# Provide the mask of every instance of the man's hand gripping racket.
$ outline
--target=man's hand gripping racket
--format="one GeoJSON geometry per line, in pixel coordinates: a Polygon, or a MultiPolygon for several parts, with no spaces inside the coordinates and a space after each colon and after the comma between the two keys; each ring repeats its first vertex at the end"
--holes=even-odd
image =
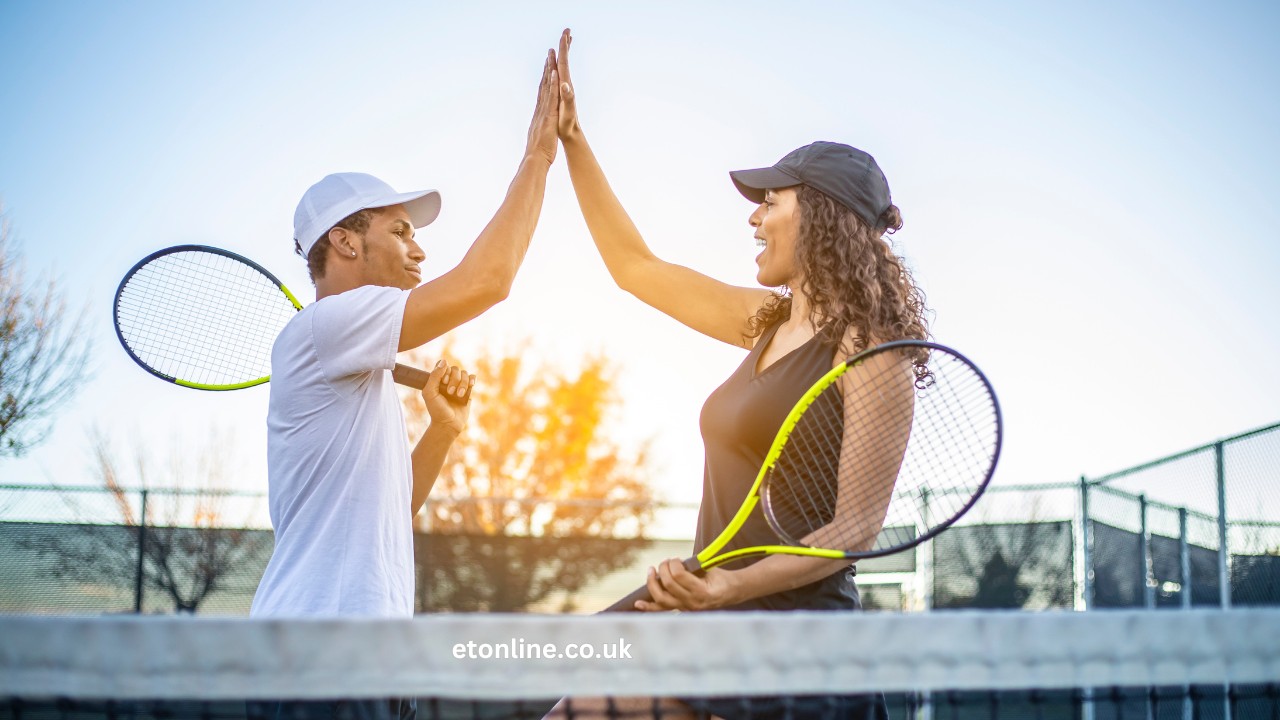
{"type": "MultiPolygon", "coordinates": [[[[128,272],[118,287],[114,304],[114,321],[118,338],[129,356],[149,373],[174,384],[204,390],[234,390],[263,384],[270,380],[270,352],[277,335],[303,305],[273,274],[253,261],[226,250],[198,245],[183,245],[160,250],[143,259],[128,272]]],[[[392,376],[398,384],[423,389],[431,373],[397,363],[392,376]]],[[[443,372],[440,391],[453,403],[464,404],[469,400],[471,385],[465,379],[449,393],[444,381],[457,373],[443,372]]]]}
{"type": "MultiPolygon", "coordinates": [[[[974,363],[948,347],[920,341],[898,341],[880,345],[853,356],[823,377],[803,396],[783,423],[744,503],[723,533],[683,565],[695,574],[740,558],[780,553],[825,558],[854,560],[892,554],[934,537],[968,511],[988,485],[1001,450],[1002,422],[998,403],[991,385],[974,363]],[[780,544],[745,547],[734,538],[759,505],[780,544]]],[[[647,587],[641,587],[605,611],[634,611],[636,600],[651,601],[647,587]]]]}

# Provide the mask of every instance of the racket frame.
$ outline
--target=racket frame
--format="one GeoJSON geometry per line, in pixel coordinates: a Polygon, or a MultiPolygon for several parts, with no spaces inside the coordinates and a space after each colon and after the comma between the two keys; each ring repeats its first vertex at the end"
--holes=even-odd
{"type": "MultiPolygon", "coordinates": [[[[903,348],[920,348],[949,355],[966,365],[981,382],[991,400],[995,430],[992,458],[985,475],[965,504],[948,518],[907,542],[868,551],[849,552],[791,544],[746,548],[726,554],[711,566],[747,555],[782,552],[819,557],[862,559],[885,556],[916,546],[935,537],[967,513],[984,493],[994,474],[1002,448],[1003,424],[1000,406],[993,387],[981,369],[965,356],[952,348],[928,341],[901,340],[884,343],[852,356],[826,374],[809,389],[789,414],[780,429],[763,464],[752,491],[759,489],[759,501],[763,506],[763,513],[773,532],[780,538],[789,539],[789,535],[775,516],[768,501],[768,481],[773,467],[804,412],[815,401],[819,394],[852,368],[881,353],[903,348]],[[810,552],[800,552],[801,548],[810,552]]],[[[731,537],[717,539],[717,549],[729,541],[731,537]]]]}
{"type": "MultiPolygon", "coordinates": [[[[269,382],[270,375],[237,383],[214,384],[202,383],[180,379],[161,372],[147,364],[133,351],[120,328],[119,315],[121,298],[128,283],[139,270],[161,257],[182,252],[202,252],[221,256],[242,263],[260,273],[280,290],[298,312],[304,307],[294,294],[273,274],[261,265],[237,253],[216,247],[194,244],[183,244],[155,251],[138,262],[127,272],[117,288],[113,302],[113,324],[117,338],[128,356],[138,365],[152,375],[167,382],[188,388],[210,391],[224,391],[244,389],[269,382]]],[[[427,371],[397,363],[392,370],[393,380],[398,384],[421,390],[426,386],[430,373],[427,371]]],[[[470,387],[462,398],[446,394],[446,399],[457,405],[466,404],[470,398],[470,387]]]]}
{"type": "Polygon", "coordinates": [[[121,330],[119,318],[121,297],[130,281],[139,271],[150,263],[165,256],[185,252],[202,252],[222,256],[249,266],[260,273],[278,287],[299,312],[303,306],[288,288],[275,276],[261,265],[236,253],[216,247],[192,244],[185,244],[170,247],[155,251],[138,262],[128,271],[118,286],[113,303],[113,325],[120,344],[131,359],[142,368],[154,376],[171,383],[194,389],[212,391],[223,391],[243,389],[263,384],[270,380],[270,375],[238,383],[216,384],[199,383],[174,377],[159,371],[147,364],[133,351],[121,330]]]}

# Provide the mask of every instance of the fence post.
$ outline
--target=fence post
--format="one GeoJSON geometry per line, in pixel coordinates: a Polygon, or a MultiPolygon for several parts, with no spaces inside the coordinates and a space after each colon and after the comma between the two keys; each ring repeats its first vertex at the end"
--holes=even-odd
{"type": "Polygon", "coordinates": [[[1083,594],[1084,608],[1087,612],[1093,608],[1093,600],[1094,578],[1092,558],[1088,479],[1082,475],[1079,482],[1081,514],[1081,553],[1083,560],[1083,594]]]}
{"type": "Polygon", "coordinates": [[[1139,495],[1140,514],[1141,572],[1143,595],[1143,601],[1145,609],[1154,609],[1156,605],[1156,599],[1154,583],[1154,572],[1151,548],[1151,540],[1148,522],[1148,515],[1149,511],[1147,498],[1144,493],[1139,495]]]}
{"type": "Polygon", "coordinates": [[[1187,520],[1188,516],[1186,507],[1181,507],[1178,512],[1179,516],[1179,550],[1181,595],[1180,599],[1182,609],[1190,609],[1192,605],[1192,592],[1193,584],[1191,576],[1188,530],[1187,520]]]}
{"type": "Polygon", "coordinates": [[[1231,605],[1228,544],[1224,454],[1224,443],[1220,441],[1214,444],[1216,483],[1217,487],[1218,523],[1219,546],[1218,553],[1218,568],[1220,595],[1220,604],[1223,609],[1228,609],[1231,605]]]}
{"type": "MultiPolygon", "coordinates": [[[[1180,601],[1182,610],[1189,610],[1192,606],[1192,583],[1189,549],[1188,526],[1187,522],[1188,514],[1185,506],[1178,509],[1179,521],[1179,551],[1180,573],[1180,601]]],[[[1193,720],[1194,714],[1194,709],[1189,692],[1191,686],[1183,685],[1185,693],[1182,702],[1182,720],[1193,720]]]]}
{"type": "Polygon", "coordinates": [[[143,580],[144,570],[147,518],[148,492],[145,488],[140,493],[140,512],[137,536],[137,561],[135,575],[135,613],[142,613],[143,604],[144,584],[143,580]]]}
{"type": "MultiPolygon", "coordinates": [[[[924,586],[922,597],[923,610],[927,612],[933,610],[935,600],[934,595],[935,578],[934,549],[935,538],[919,545],[917,557],[924,586]]],[[[920,709],[913,720],[934,720],[933,693],[927,690],[920,693],[920,709]]],[[[930,527],[930,494],[927,487],[921,490],[920,499],[920,507],[922,527],[930,527]]]]}
{"type": "MultiPolygon", "coordinates": [[[[1218,552],[1218,567],[1220,594],[1220,604],[1223,609],[1229,609],[1231,605],[1230,578],[1229,568],[1228,529],[1226,502],[1224,444],[1221,440],[1214,444],[1215,470],[1217,490],[1219,547],[1218,552]]],[[[1229,685],[1224,686],[1223,715],[1224,720],[1231,720],[1232,716],[1229,685]]]]}
{"type": "MultiPolygon", "coordinates": [[[[1087,478],[1082,474],[1079,482],[1080,492],[1082,543],[1082,552],[1084,567],[1084,604],[1086,612],[1093,609],[1093,602],[1094,578],[1091,542],[1091,526],[1089,502],[1089,484],[1087,478]]],[[[1092,687],[1083,687],[1081,691],[1082,702],[1081,713],[1081,720],[1095,720],[1095,710],[1093,702],[1094,693],[1092,687]]]]}
{"type": "MultiPolygon", "coordinates": [[[[1153,610],[1156,606],[1156,599],[1154,583],[1154,571],[1152,559],[1151,540],[1148,521],[1149,507],[1145,493],[1140,493],[1138,497],[1140,514],[1140,524],[1139,541],[1141,546],[1140,559],[1141,566],[1140,573],[1144,610],[1153,610]]],[[[1154,711],[1151,694],[1147,693],[1145,700],[1145,707],[1144,720],[1154,720],[1154,711]]]]}
{"type": "MultiPolygon", "coordinates": [[[[934,540],[930,540],[918,546],[917,556],[923,576],[922,609],[926,611],[932,610],[934,605],[934,587],[935,579],[934,574],[933,551],[934,540]]],[[[920,500],[922,527],[930,527],[930,494],[927,487],[921,491],[920,500]]]]}

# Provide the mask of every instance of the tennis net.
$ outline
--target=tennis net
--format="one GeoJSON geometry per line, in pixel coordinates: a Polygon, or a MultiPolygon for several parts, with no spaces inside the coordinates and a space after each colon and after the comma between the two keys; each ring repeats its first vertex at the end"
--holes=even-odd
{"type": "Polygon", "coordinates": [[[565,718],[718,716],[738,718],[948,720],[1280,720],[1280,610],[1051,613],[953,612],[913,615],[861,613],[711,613],[676,615],[437,615],[401,621],[359,620],[259,621],[218,618],[125,616],[100,618],[0,617],[0,720],[128,718],[311,720],[325,716],[353,720],[397,720],[409,714],[386,698],[415,698],[417,717],[424,720],[538,718],[549,712],[565,718]]]}

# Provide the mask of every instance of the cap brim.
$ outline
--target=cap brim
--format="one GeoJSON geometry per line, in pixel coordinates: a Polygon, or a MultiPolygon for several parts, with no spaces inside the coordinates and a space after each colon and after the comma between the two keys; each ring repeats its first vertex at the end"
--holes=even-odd
{"type": "Polygon", "coordinates": [[[753,202],[760,203],[764,201],[767,190],[794,186],[803,183],[799,179],[775,167],[733,171],[729,173],[735,186],[744,197],[753,202]]]}
{"type": "Polygon", "coordinates": [[[381,199],[377,205],[372,207],[388,207],[398,205],[404,206],[409,215],[415,228],[421,228],[430,224],[438,217],[441,207],[441,200],[439,192],[435,190],[424,190],[399,194],[388,198],[381,199]]]}

